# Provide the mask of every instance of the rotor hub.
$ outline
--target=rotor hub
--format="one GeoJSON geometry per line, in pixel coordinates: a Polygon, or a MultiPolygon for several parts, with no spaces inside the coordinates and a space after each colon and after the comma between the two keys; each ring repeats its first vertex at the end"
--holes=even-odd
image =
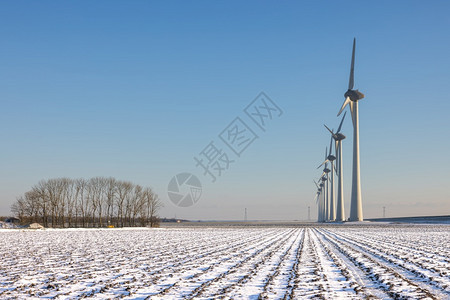
{"type": "Polygon", "coordinates": [[[336,141],[340,141],[346,138],[346,136],[341,133],[338,133],[334,136],[336,136],[335,139],[336,141]]]}
{"type": "Polygon", "coordinates": [[[350,100],[355,102],[359,100],[364,98],[364,94],[360,92],[357,90],[351,90],[349,89],[344,95],[345,98],[350,98],[350,100]]]}

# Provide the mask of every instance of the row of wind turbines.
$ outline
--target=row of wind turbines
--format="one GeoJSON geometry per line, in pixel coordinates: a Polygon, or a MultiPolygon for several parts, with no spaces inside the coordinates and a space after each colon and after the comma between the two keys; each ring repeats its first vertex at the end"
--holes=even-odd
{"type": "MultiPolygon", "coordinates": [[[[343,178],[343,162],[342,164],[343,151],[342,142],[346,137],[341,132],[342,126],[346,115],[346,111],[343,116],[336,132],[335,132],[325,125],[324,126],[331,134],[329,150],[326,148],[324,161],[318,168],[324,166],[322,173],[317,183],[314,179],[317,190],[315,200],[318,206],[318,222],[346,222],[344,205],[343,178]],[[335,192],[336,178],[337,180],[337,196],[335,192]],[[332,153],[334,139],[334,144],[335,154],[332,153]],[[327,167],[329,163],[331,168],[327,167]]],[[[345,100],[337,116],[341,115],[347,105],[350,109],[353,126],[353,159],[352,182],[351,205],[349,221],[363,221],[363,217],[360,176],[359,128],[358,101],[364,98],[364,94],[354,89],[354,73],[355,51],[356,40],[354,38],[348,91],[344,94],[345,100]]]]}

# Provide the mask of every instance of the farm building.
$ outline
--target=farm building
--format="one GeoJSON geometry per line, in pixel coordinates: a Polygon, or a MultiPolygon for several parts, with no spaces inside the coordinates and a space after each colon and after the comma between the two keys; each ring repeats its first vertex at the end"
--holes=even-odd
{"type": "Polygon", "coordinates": [[[20,219],[15,217],[10,217],[4,220],[6,221],[4,222],[13,224],[17,225],[20,224],[20,219]]]}
{"type": "Polygon", "coordinates": [[[40,225],[42,224],[37,223],[33,223],[27,226],[29,227],[26,228],[31,229],[44,229],[44,226],[40,225]]]}

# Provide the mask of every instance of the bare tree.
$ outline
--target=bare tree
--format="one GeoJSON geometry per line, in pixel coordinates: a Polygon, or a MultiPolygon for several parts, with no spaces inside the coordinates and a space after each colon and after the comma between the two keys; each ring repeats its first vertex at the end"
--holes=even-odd
{"type": "Polygon", "coordinates": [[[85,179],[77,179],[75,185],[75,189],[77,205],[76,204],[77,210],[76,216],[77,215],[78,217],[78,210],[80,213],[81,223],[82,227],[86,227],[87,223],[86,224],[88,214],[89,206],[89,204],[85,197],[85,195],[86,187],[87,183],[85,179]]]}
{"type": "Polygon", "coordinates": [[[100,227],[114,223],[118,226],[127,226],[146,225],[155,226],[158,220],[157,212],[161,206],[161,202],[151,189],[140,186],[127,181],[118,181],[113,178],[96,177],[89,180],[62,178],[42,180],[22,196],[17,198],[16,202],[11,206],[11,211],[22,220],[41,222],[47,228],[49,224],[53,227],[79,226],[81,220],[81,226],[85,227],[89,226],[100,227]]]}
{"type": "Polygon", "coordinates": [[[104,178],[100,177],[96,177],[89,180],[88,184],[89,198],[91,202],[92,212],[92,222],[93,224],[97,223],[101,228],[103,225],[103,217],[104,197],[106,182],[104,178]],[[97,222],[94,221],[97,216],[97,222]]]}
{"type": "Polygon", "coordinates": [[[30,217],[32,222],[41,222],[43,221],[38,219],[43,216],[42,215],[41,204],[41,199],[39,193],[32,189],[32,190],[25,193],[26,215],[30,217]]]}
{"type": "Polygon", "coordinates": [[[136,226],[136,218],[137,218],[142,205],[143,205],[142,198],[142,192],[143,188],[139,185],[136,185],[134,188],[134,194],[132,199],[131,212],[131,220],[132,224],[129,225],[134,226],[136,226]]]}
{"type": "Polygon", "coordinates": [[[150,227],[154,227],[158,224],[158,220],[157,211],[162,207],[162,203],[159,199],[157,195],[153,192],[151,188],[146,188],[143,192],[143,196],[145,200],[145,204],[146,212],[147,224],[151,225],[150,226],[150,227]]]}
{"type": "Polygon", "coordinates": [[[11,212],[16,216],[22,221],[26,215],[26,201],[22,196],[17,198],[15,203],[11,206],[11,212]]]}
{"type": "Polygon", "coordinates": [[[117,203],[116,201],[117,207],[117,225],[121,227],[125,226],[124,225],[124,217],[126,214],[126,201],[132,189],[132,185],[130,182],[120,181],[117,184],[117,203]]]}
{"type": "Polygon", "coordinates": [[[108,225],[111,225],[113,221],[114,211],[114,201],[116,196],[117,190],[117,181],[113,178],[107,178],[106,180],[105,193],[106,208],[107,222],[108,225]]]}
{"type": "Polygon", "coordinates": [[[75,186],[75,181],[70,179],[68,179],[66,185],[67,192],[66,193],[67,203],[67,207],[65,215],[67,216],[68,226],[68,227],[72,227],[73,220],[74,216],[74,211],[76,207],[75,186]]]}
{"type": "Polygon", "coordinates": [[[47,195],[47,191],[46,181],[42,180],[36,185],[32,189],[38,199],[40,213],[42,220],[43,225],[44,227],[48,227],[48,222],[49,204],[48,206],[49,200],[47,195]]]}

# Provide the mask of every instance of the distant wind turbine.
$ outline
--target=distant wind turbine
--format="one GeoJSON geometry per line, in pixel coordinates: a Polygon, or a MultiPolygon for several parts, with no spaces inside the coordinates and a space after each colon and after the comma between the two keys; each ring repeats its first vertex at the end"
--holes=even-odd
{"type": "Polygon", "coordinates": [[[322,206],[322,222],[324,222],[328,220],[328,200],[327,196],[328,192],[328,180],[327,175],[323,175],[321,179],[322,182],[321,183],[323,199],[322,206]]]}
{"type": "MultiPolygon", "coordinates": [[[[318,222],[323,222],[323,207],[322,202],[320,198],[321,192],[322,194],[323,183],[320,183],[320,186],[314,179],[313,181],[317,187],[316,198],[315,196],[315,201],[318,206],[318,222]]],[[[320,182],[320,179],[319,180],[320,182]]]]}
{"type": "Polygon", "coordinates": [[[348,89],[346,93],[344,94],[345,100],[338,114],[338,117],[340,115],[347,105],[349,105],[352,117],[354,131],[353,136],[353,161],[352,184],[351,204],[350,217],[350,221],[363,221],[362,201],[360,175],[360,160],[359,137],[359,126],[358,105],[358,101],[364,98],[364,94],[357,90],[353,90],[354,84],[354,73],[355,51],[356,38],[353,40],[353,46],[351,66],[348,89]]]}
{"type": "MultiPolygon", "coordinates": [[[[337,202],[336,221],[341,222],[345,221],[344,199],[343,186],[343,177],[342,156],[343,158],[342,151],[342,142],[346,137],[340,132],[346,115],[346,111],[343,117],[337,130],[335,133],[331,130],[325,125],[324,125],[326,129],[330,132],[332,137],[335,141],[336,161],[337,168],[335,168],[337,175],[338,179],[337,202]]],[[[333,181],[334,183],[334,178],[333,181]]]]}
{"type": "Polygon", "coordinates": [[[325,205],[326,200],[325,197],[326,193],[325,192],[325,176],[322,176],[320,179],[320,192],[322,196],[322,199],[319,199],[320,209],[320,222],[325,222],[325,214],[326,216],[325,205]]]}
{"type": "Polygon", "coordinates": [[[334,174],[333,170],[335,170],[334,163],[335,159],[336,161],[336,156],[332,155],[332,151],[333,137],[331,137],[330,141],[330,145],[329,152],[325,159],[325,161],[318,167],[320,167],[328,162],[330,162],[331,166],[331,176],[330,180],[329,197],[328,209],[329,208],[328,220],[333,221],[336,219],[335,203],[334,182],[334,174]]]}
{"type": "Polygon", "coordinates": [[[323,165],[325,165],[321,176],[322,178],[322,182],[325,182],[325,186],[324,203],[325,207],[324,211],[325,211],[324,217],[325,221],[329,221],[330,219],[330,207],[329,198],[328,179],[329,179],[328,174],[328,173],[332,170],[328,169],[328,150],[326,147],[325,156],[325,161],[317,168],[319,168],[323,165]]]}

